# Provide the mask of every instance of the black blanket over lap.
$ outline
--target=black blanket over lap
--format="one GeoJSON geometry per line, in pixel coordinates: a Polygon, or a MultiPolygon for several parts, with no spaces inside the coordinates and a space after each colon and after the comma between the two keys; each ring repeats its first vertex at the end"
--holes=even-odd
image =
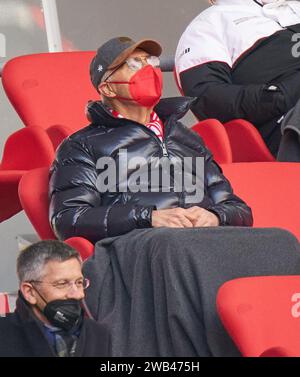
{"type": "Polygon", "coordinates": [[[92,313],[97,321],[108,324],[112,332],[112,356],[164,357],[175,356],[236,356],[240,354],[221,324],[216,311],[216,294],[219,287],[226,281],[240,277],[267,275],[300,275],[300,243],[288,232],[278,229],[261,229],[229,227],[199,228],[174,229],[168,228],[135,230],[123,236],[106,239],[96,243],[94,255],[84,263],[84,275],[92,281],[87,291],[87,302],[92,313]]]}

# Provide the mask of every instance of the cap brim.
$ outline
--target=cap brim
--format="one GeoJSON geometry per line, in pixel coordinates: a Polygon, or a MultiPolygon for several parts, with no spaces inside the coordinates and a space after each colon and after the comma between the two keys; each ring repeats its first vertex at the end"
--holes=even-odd
{"type": "Polygon", "coordinates": [[[150,54],[156,56],[160,56],[162,52],[162,48],[160,44],[156,41],[154,40],[145,39],[136,43],[123,51],[113,62],[108,68],[108,69],[112,69],[116,68],[120,65],[137,49],[141,49],[150,54]]]}

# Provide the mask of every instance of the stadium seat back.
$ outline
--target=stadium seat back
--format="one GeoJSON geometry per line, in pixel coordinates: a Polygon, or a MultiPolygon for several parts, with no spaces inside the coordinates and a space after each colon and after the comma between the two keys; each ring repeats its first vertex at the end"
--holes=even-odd
{"type": "MultiPolygon", "coordinates": [[[[49,201],[48,196],[49,174],[49,168],[39,168],[26,173],[22,178],[19,185],[19,196],[24,210],[27,216],[40,237],[42,239],[57,239],[49,223],[49,201]]],[[[94,250],[94,245],[86,239],[79,237],[73,237],[64,241],[74,248],[78,250],[83,260],[91,256],[94,250]]]]}
{"type": "Polygon", "coordinates": [[[0,222],[7,220],[22,210],[18,195],[18,188],[19,182],[24,173],[28,170],[45,166],[49,166],[53,160],[54,156],[54,148],[45,130],[38,127],[28,127],[21,129],[10,135],[5,144],[0,169],[0,222]]]}
{"type": "Polygon", "coordinates": [[[298,199],[300,190],[300,164],[296,163],[262,162],[258,163],[242,163],[226,164],[222,165],[224,175],[228,178],[232,185],[235,193],[239,196],[252,208],[254,219],[254,226],[259,227],[276,227],[285,229],[291,232],[300,240],[300,200],[298,199]]]}
{"type": "Polygon", "coordinates": [[[192,127],[192,130],[198,134],[203,140],[208,149],[212,152],[215,161],[219,163],[232,163],[232,154],[230,142],[228,136],[224,127],[218,120],[214,119],[210,119],[199,122],[192,127]]]}
{"type": "Polygon", "coordinates": [[[14,58],[7,62],[3,68],[2,77],[3,86],[7,95],[13,106],[26,126],[39,126],[45,128],[58,124],[68,127],[74,132],[88,124],[85,114],[85,107],[88,101],[99,99],[99,95],[91,83],[89,75],[89,66],[95,52],[91,51],[86,51],[82,52],[72,52],[46,53],[27,55],[14,58]]]}
{"type": "Polygon", "coordinates": [[[244,356],[252,357],[259,356],[300,356],[300,276],[263,276],[261,277],[255,277],[234,279],[223,284],[220,288],[217,295],[217,309],[224,326],[244,356]]]}
{"type": "Polygon", "coordinates": [[[41,168],[32,170],[23,175],[19,185],[19,197],[23,208],[25,212],[41,239],[56,239],[56,238],[50,226],[48,217],[49,209],[48,189],[49,179],[49,168],[41,168]]]}

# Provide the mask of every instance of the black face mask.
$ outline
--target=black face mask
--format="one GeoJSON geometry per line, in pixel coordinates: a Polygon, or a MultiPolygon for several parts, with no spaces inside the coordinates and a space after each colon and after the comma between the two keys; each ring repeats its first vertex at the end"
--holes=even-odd
{"type": "Polygon", "coordinates": [[[48,320],[52,325],[58,327],[67,331],[69,331],[74,328],[78,325],[82,317],[82,309],[79,301],[75,299],[69,299],[65,300],[55,300],[47,303],[45,307],[42,312],[48,320]]]}
{"type": "Polygon", "coordinates": [[[48,320],[52,325],[60,328],[66,331],[72,330],[75,326],[79,325],[83,316],[83,310],[81,306],[81,300],[71,299],[63,299],[55,300],[47,302],[41,293],[33,286],[35,290],[46,304],[43,310],[36,305],[38,309],[48,320]]]}

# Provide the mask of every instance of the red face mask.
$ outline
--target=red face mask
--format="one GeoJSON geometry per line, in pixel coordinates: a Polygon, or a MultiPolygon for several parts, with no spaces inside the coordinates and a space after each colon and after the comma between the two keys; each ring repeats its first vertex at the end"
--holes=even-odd
{"type": "Polygon", "coordinates": [[[128,98],[119,96],[113,97],[115,98],[130,101],[135,101],[140,105],[144,107],[150,108],[155,106],[159,101],[161,97],[162,93],[162,74],[161,70],[150,65],[147,65],[139,70],[131,77],[130,81],[126,82],[120,81],[110,81],[110,83],[119,84],[128,84],[130,92],[131,98],[128,98]]]}

